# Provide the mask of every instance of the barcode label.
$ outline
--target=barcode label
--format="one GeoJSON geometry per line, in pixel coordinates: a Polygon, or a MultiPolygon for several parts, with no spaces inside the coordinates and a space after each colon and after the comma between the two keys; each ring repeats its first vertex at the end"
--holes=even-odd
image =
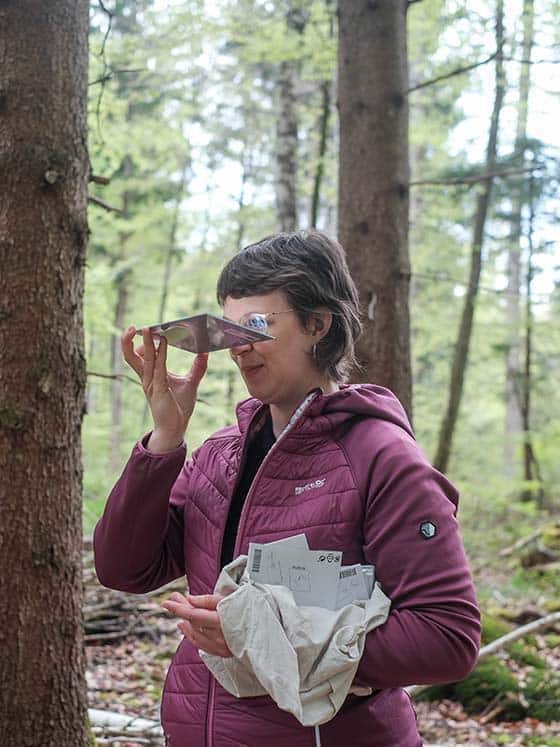
{"type": "Polygon", "coordinates": [[[255,573],[259,573],[261,567],[262,549],[255,549],[254,551],[252,567],[251,568],[251,572],[255,573]]]}
{"type": "Polygon", "coordinates": [[[354,576],[357,575],[357,570],[354,566],[350,568],[346,569],[341,569],[339,574],[339,578],[346,578],[350,576],[354,576]]]}

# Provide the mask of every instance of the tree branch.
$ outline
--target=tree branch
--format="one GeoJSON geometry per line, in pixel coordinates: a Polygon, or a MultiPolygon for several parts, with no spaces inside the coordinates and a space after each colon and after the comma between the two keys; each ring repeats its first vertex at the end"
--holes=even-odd
{"type": "Polygon", "coordinates": [[[518,550],[524,547],[529,544],[534,540],[539,537],[543,530],[542,526],[527,536],[519,539],[512,545],[508,547],[503,549],[498,553],[498,557],[508,557],[518,550]]]}
{"type": "Polygon", "coordinates": [[[105,48],[107,40],[111,31],[114,13],[108,9],[102,0],[98,0],[98,3],[102,11],[107,15],[108,19],[108,26],[102,42],[102,46],[99,55],[101,57],[104,59],[105,48]]]}
{"type": "Polygon", "coordinates": [[[98,84],[103,84],[108,81],[112,79],[115,75],[122,74],[143,72],[147,68],[138,68],[136,69],[127,69],[111,70],[107,72],[101,77],[93,81],[88,83],[88,86],[92,86],[98,84]]]}
{"type": "Polygon", "coordinates": [[[91,173],[89,179],[90,182],[96,183],[102,185],[109,185],[111,180],[109,178],[98,175],[91,173]]]}
{"type": "Polygon", "coordinates": [[[408,89],[407,94],[432,85],[460,74],[462,74],[489,63],[499,55],[503,46],[502,44],[494,53],[484,60],[461,67],[426,81],[420,83],[408,89]]]}
{"type": "Polygon", "coordinates": [[[103,0],[98,0],[98,3],[101,9],[108,17],[108,23],[106,31],[104,35],[100,51],[98,56],[101,58],[103,65],[103,73],[99,82],[101,82],[101,88],[97,99],[96,110],[96,118],[98,131],[100,135],[100,139],[103,140],[101,133],[100,115],[102,98],[104,93],[105,83],[107,79],[107,72],[109,69],[105,54],[105,50],[107,41],[111,32],[114,14],[106,6],[103,0]]]}
{"type": "Polygon", "coordinates": [[[104,209],[111,212],[115,212],[122,215],[124,211],[121,209],[110,205],[104,201],[99,198],[92,195],[88,195],[88,202],[89,202],[103,208],[104,209]]]}
{"type": "Polygon", "coordinates": [[[116,379],[127,380],[140,386],[140,382],[132,377],[125,374],[120,374],[116,375],[112,374],[107,374],[96,372],[90,371],[86,371],[86,376],[93,376],[108,379],[116,379]]]}
{"type": "Polygon", "coordinates": [[[413,181],[409,182],[409,187],[415,186],[432,185],[440,186],[453,185],[470,185],[481,182],[488,181],[489,179],[505,177],[531,172],[538,170],[543,167],[537,166],[533,166],[528,168],[518,169],[506,169],[498,171],[469,176],[464,176],[452,177],[445,179],[430,179],[413,181]]]}
{"type": "MultiPolygon", "coordinates": [[[[140,386],[141,386],[140,381],[132,377],[125,374],[108,374],[97,372],[90,371],[86,371],[86,376],[93,376],[108,379],[116,379],[127,380],[140,386]]],[[[206,405],[210,404],[208,400],[200,397],[196,397],[196,402],[206,405]]],[[[159,588],[158,593],[162,590],[159,588]]]]}
{"type": "Polygon", "coordinates": [[[560,64],[560,59],[549,60],[543,59],[538,60],[524,59],[518,59],[511,57],[504,57],[503,59],[506,61],[512,62],[520,64],[527,64],[531,65],[540,64],[560,64]]]}
{"type": "MultiPolygon", "coordinates": [[[[518,628],[495,640],[480,649],[478,659],[479,660],[495,653],[511,643],[522,638],[560,622],[560,611],[547,615],[518,628]]],[[[429,685],[415,685],[405,688],[412,698],[431,686],[429,685]]]]}

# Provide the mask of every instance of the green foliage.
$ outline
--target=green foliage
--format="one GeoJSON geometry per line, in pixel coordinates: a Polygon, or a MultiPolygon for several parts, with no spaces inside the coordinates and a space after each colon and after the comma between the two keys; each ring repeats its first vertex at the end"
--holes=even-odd
{"type": "Polygon", "coordinates": [[[503,662],[496,657],[490,656],[481,660],[473,672],[464,680],[456,684],[454,688],[454,695],[463,705],[468,713],[473,714],[482,712],[487,705],[495,698],[499,696],[513,696],[518,692],[519,688],[518,682],[503,662]]]}
{"type": "Polygon", "coordinates": [[[554,633],[550,633],[545,636],[546,645],[551,648],[560,648],[560,634],[554,633]]]}
{"type": "Polygon", "coordinates": [[[90,722],[88,717],[87,721],[88,743],[88,747],[96,747],[96,739],[94,734],[92,730],[90,722]]]}
{"type": "Polygon", "coordinates": [[[511,659],[519,664],[536,668],[537,669],[547,669],[547,662],[526,642],[516,641],[508,646],[507,649],[508,654],[511,659]]]}
{"type": "Polygon", "coordinates": [[[483,613],[481,618],[482,630],[482,644],[485,645],[505,635],[512,630],[510,625],[500,618],[483,613]]]}
{"type": "Polygon", "coordinates": [[[529,716],[544,721],[553,721],[557,720],[560,709],[560,674],[549,670],[536,669],[529,674],[524,690],[524,697],[528,703],[527,712],[529,716]]]}
{"type": "Polygon", "coordinates": [[[429,702],[447,699],[454,699],[455,695],[455,683],[445,683],[447,684],[432,685],[421,691],[416,698],[419,701],[425,701],[429,702]]]}
{"type": "Polygon", "coordinates": [[[500,699],[506,706],[507,716],[518,718],[524,714],[518,700],[519,684],[506,665],[498,658],[494,656],[482,658],[472,673],[461,682],[434,686],[429,687],[419,695],[419,700],[429,700],[452,699],[462,703],[466,711],[471,714],[481,713],[491,703],[500,699]]]}
{"type": "Polygon", "coordinates": [[[542,529],[541,540],[543,545],[549,549],[560,552],[560,521],[555,523],[548,524],[542,529]]]}

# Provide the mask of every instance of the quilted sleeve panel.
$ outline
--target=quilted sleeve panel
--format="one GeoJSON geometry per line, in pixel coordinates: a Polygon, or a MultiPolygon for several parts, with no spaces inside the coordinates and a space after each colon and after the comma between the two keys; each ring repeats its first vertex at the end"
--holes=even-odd
{"type": "Polygon", "coordinates": [[[139,442],[134,448],[121,476],[110,493],[104,512],[94,531],[94,547],[96,571],[100,582],[107,587],[133,593],[145,593],[185,574],[183,551],[184,532],[183,523],[183,507],[192,470],[192,461],[185,462],[185,445],[165,454],[152,454],[139,442]]]}

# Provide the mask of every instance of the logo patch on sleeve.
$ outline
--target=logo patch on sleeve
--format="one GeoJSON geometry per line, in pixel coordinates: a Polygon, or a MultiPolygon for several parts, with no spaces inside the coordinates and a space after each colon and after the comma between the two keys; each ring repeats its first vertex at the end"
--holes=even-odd
{"type": "Polygon", "coordinates": [[[425,539],[431,539],[436,535],[437,531],[437,527],[433,522],[429,521],[425,521],[420,525],[419,530],[419,534],[425,539]]]}

